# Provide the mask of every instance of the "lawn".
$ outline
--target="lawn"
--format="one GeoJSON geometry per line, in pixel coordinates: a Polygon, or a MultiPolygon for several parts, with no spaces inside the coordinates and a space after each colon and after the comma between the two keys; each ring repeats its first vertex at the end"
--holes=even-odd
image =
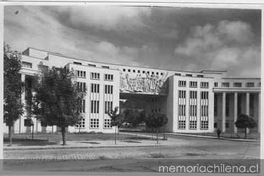
{"type": "MultiPolygon", "coordinates": [[[[13,134],[12,140],[13,144],[32,145],[39,145],[37,146],[46,145],[54,145],[59,143],[63,140],[62,139],[61,133],[46,133],[48,134],[42,133],[38,133],[34,134],[34,137],[32,141],[32,134],[27,133],[29,134],[13,134]]],[[[115,134],[95,133],[80,133],[82,134],[74,133],[67,133],[66,136],[66,140],[69,141],[85,141],[89,142],[100,141],[114,140],[115,138],[115,134]]],[[[117,134],[117,140],[127,141],[133,143],[137,142],[140,143],[139,141],[142,140],[152,140],[152,138],[145,137],[141,136],[135,136],[127,134],[117,134]]],[[[4,143],[7,144],[9,143],[8,134],[4,134],[4,143]]]]}

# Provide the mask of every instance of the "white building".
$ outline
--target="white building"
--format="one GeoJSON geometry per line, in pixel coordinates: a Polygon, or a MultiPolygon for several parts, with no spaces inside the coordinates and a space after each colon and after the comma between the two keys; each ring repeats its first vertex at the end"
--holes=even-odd
{"type": "MultiPolygon", "coordinates": [[[[82,108],[83,119],[81,125],[67,128],[69,132],[78,132],[79,130],[89,132],[93,131],[97,132],[112,133],[113,129],[110,125],[110,119],[106,112],[111,109],[119,105],[120,99],[141,99],[144,101],[146,112],[160,112],[166,114],[169,120],[165,130],[172,132],[184,132],[188,133],[213,132],[216,128],[220,128],[225,132],[238,132],[234,124],[239,114],[243,113],[250,115],[260,124],[260,78],[228,78],[226,71],[204,71],[198,72],[180,71],[128,66],[105,63],[94,62],[67,57],[57,53],[53,53],[33,48],[29,48],[22,53],[22,63],[21,78],[26,84],[27,88],[21,99],[26,105],[27,95],[32,94],[32,88],[35,84],[32,80],[32,76],[49,67],[64,67],[74,70],[76,74],[78,83],[80,87],[86,87],[87,91],[87,95],[83,101],[83,110],[82,108]]],[[[27,117],[27,112],[18,120],[14,123],[14,133],[23,133],[28,132],[32,129],[24,126],[24,121],[27,117]]],[[[34,132],[54,132],[58,130],[56,126],[50,127],[42,127],[40,123],[34,118],[34,132]]],[[[260,133],[260,125],[252,130],[260,133]]],[[[9,130],[4,125],[5,132],[9,130]]]]}

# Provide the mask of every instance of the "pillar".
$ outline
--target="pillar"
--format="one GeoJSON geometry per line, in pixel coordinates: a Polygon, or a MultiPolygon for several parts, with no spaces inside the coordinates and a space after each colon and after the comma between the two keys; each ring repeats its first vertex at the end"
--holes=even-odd
{"type": "Polygon", "coordinates": [[[235,123],[237,120],[237,108],[238,94],[236,91],[234,94],[234,133],[237,133],[237,128],[235,124],[235,123]]]}
{"type": "MultiPolygon", "coordinates": [[[[250,93],[247,92],[246,95],[246,114],[249,115],[250,115],[250,105],[249,107],[250,99],[250,93]]],[[[249,129],[247,127],[247,133],[249,133],[249,129]]]]}
{"type": "Polygon", "coordinates": [[[226,125],[225,127],[226,121],[226,94],[224,91],[222,94],[222,132],[225,132],[227,130],[225,129],[226,125]]]}
{"type": "Polygon", "coordinates": [[[261,93],[259,93],[258,96],[258,131],[260,134],[261,130],[261,93]]]}
{"type": "MultiPolygon", "coordinates": [[[[22,116],[20,116],[19,121],[19,133],[23,133],[24,132],[23,127],[24,129],[24,116],[26,111],[25,108],[25,103],[26,105],[25,98],[25,91],[23,91],[21,97],[21,101],[23,105],[23,110],[24,112],[22,116]]],[[[21,81],[24,82],[25,82],[25,74],[21,74],[21,81]]]]}

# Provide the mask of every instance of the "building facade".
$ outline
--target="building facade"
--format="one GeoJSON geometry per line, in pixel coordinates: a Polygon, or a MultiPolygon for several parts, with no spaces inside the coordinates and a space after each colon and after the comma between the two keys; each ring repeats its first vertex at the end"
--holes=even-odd
{"type": "MultiPolygon", "coordinates": [[[[141,109],[145,109],[146,113],[157,112],[166,114],[169,120],[165,131],[172,132],[192,133],[213,132],[216,128],[220,128],[224,132],[237,133],[238,131],[234,124],[238,116],[243,113],[252,116],[259,126],[250,131],[260,132],[261,102],[260,93],[261,87],[260,78],[233,78],[227,77],[227,72],[206,70],[199,72],[180,71],[128,66],[95,62],[67,57],[57,53],[54,53],[32,48],[28,48],[22,54],[22,61],[21,78],[26,84],[26,88],[21,100],[25,105],[25,113],[15,122],[14,129],[14,133],[24,133],[32,131],[32,127],[25,127],[24,120],[29,118],[26,111],[27,106],[30,106],[30,98],[34,93],[33,88],[36,83],[32,79],[35,74],[39,74],[41,70],[53,67],[65,67],[75,72],[77,85],[80,90],[86,90],[86,95],[82,102],[82,106],[81,111],[83,118],[79,124],[68,128],[68,132],[77,132],[79,131],[92,132],[114,133],[114,129],[110,124],[111,120],[107,113],[111,109],[120,105],[120,100],[131,99],[140,99],[144,102],[141,109]]],[[[35,132],[55,132],[61,130],[55,126],[42,127],[39,121],[33,117],[34,129],[35,132]]],[[[8,128],[4,125],[4,131],[7,132],[8,128]]]]}

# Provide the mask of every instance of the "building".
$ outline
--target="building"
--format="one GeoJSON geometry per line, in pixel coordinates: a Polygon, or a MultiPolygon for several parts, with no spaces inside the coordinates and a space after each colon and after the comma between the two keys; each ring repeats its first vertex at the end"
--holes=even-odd
{"type": "MultiPolygon", "coordinates": [[[[43,69],[50,67],[65,67],[74,71],[76,75],[76,80],[79,87],[87,89],[87,94],[84,98],[82,112],[83,118],[80,124],[72,127],[68,127],[68,132],[79,132],[77,131],[113,133],[114,131],[110,124],[110,119],[107,114],[108,110],[120,105],[120,100],[127,99],[139,99],[144,102],[144,108],[147,113],[154,112],[158,112],[166,114],[169,120],[166,126],[166,130],[170,132],[184,132],[191,133],[214,132],[215,128],[220,128],[224,132],[236,133],[238,130],[234,124],[239,114],[244,113],[252,116],[259,125],[251,131],[260,132],[260,102],[261,104],[260,91],[261,85],[260,78],[233,78],[227,77],[227,72],[206,70],[199,72],[179,71],[128,66],[95,62],[67,57],[57,53],[54,53],[32,48],[28,48],[22,54],[22,63],[21,78],[26,84],[26,90],[22,96],[22,100],[27,106],[28,97],[33,94],[32,89],[35,84],[32,77],[43,69]]],[[[30,132],[32,128],[24,126],[24,119],[27,119],[27,112],[18,120],[14,123],[14,133],[21,133],[30,132]]],[[[42,127],[40,122],[33,118],[35,132],[54,132],[60,130],[55,126],[42,127]]],[[[4,132],[9,131],[4,124],[4,132]]]]}

